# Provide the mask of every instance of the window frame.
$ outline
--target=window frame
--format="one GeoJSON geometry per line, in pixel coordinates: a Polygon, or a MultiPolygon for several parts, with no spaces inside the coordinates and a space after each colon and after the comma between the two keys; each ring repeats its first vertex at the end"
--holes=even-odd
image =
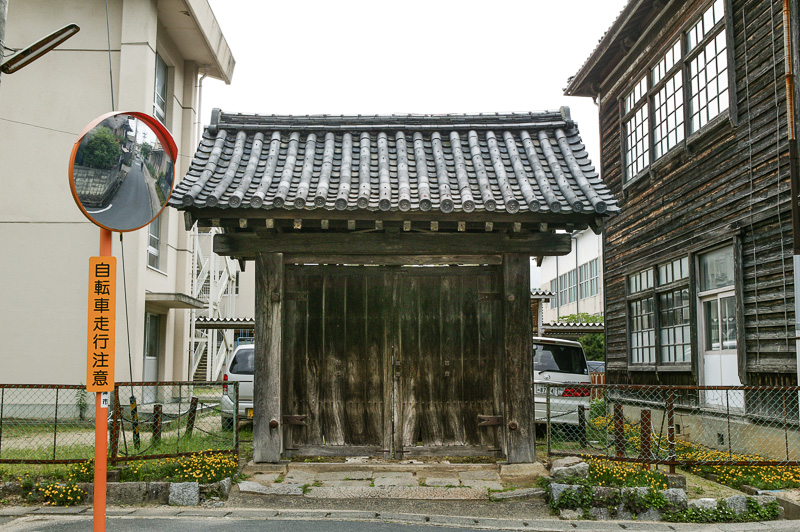
{"type": "Polygon", "coordinates": [[[697,356],[692,335],[692,275],[690,267],[692,259],[691,254],[673,257],[652,266],[636,269],[625,276],[626,294],[626,314],[628,326],[626,337],[628,348],[628,370],[641,371],[691,371],[693,362],[697,356]],[[663,330],[661,318],[662,309],[661,296],[686,289],[688,298],[687,310],[689,314],[689,360],[683,361],[664,361],[663,354],[664,343],[661,338],[663,330]],[[653,349],[653,359],[643,362],[633,362],[633,343],[632,339],[634,320],[632,305],[649,298],[652,302],[653,345],[648,347],[653,349]],[[675,262],[681,262],[681,267],[686,267],[685,276],[678,279],[671,279],[668,283],[661,279],[661,266],[671,265],[675,262]],[[631,279],[648,271],[652,280],[650,285],[634,291],[631,285],[631,279]]]}
{"type": "Polygon", "coordinates": [[[637,74],[623,92],[618,101],[620,121],[619,129],[623,188],[637,182],[649,174],[651,169],[658,166],[660,162],[669,160],[675,153],[680,153],[679,148],[684,147],[725,119],[736,126],[735,62],[733,50],[734,46],[732,31],[731,4],[730,0],[721,0],[723,8],[722,16],[689,51],[688,46],[688,33],[702,18],[708,9],[712,9],[717,0],[708,0],[702,4],[657,53],[637,74]],[[689,65],[723,30],[725,34],[725,52],[728,100],[728,105],[716,115],[710,118],[696,130],[692,131],[690,107],[692,97],[689,73],[689,65]],[[682,81],[681,90],[681,101],[683,118],[681,139],[656,157],[655,131],[658,126],[655,121],[654,98],[678,72],[681,72],[682,81]],[[627,140],[627,123],[643,105],[647,107],[647,148],[648,159],[645,165],[634,175],[628,175],[628,161],[631,152],[627,140]],[[680,45],[680,57],[676,58],[675,64],[666,71],[657,82],[653,84],[653,70],[675,46],[677,40],[680,45]],[[631,110],[626,111],[626,99],[644,78],[646,85],[645,96],[633,106],[631,110]]]}
{"type": "Polygon", "coordinates": [[[167,108],[169,96],[169,66],[157,51],[155,57],[154,93],[153,98],[153,116],[166,125],[167,119],[167,108]],[[163,97],[159,92],[160,66],[163,66],[163,97]],[[163,99],[163,104],[160,104],[159,99],[163,99]]]}

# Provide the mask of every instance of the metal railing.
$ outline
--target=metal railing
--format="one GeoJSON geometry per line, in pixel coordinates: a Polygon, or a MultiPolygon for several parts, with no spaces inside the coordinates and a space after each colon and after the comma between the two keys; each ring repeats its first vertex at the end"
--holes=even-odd
{"type": "Polygon", "coordinates": [[[670,386],[570,384],[535,384],[536,422],[544,426],[544,441],[538,440],[536,446],[545,447],[548,456],[582,455],[613,461],[668,465],[673,471],[675,466],[728,465],[761,466],[800,466],[800,410],[798,406],[800,387],[710,386],[670,386]]]}
{"type": "MultiPolygon", "coordinates": [[[[182,456],[200,452],[238,452],[238,431],[232,429],[238,425],[238,383],[200,382],[136,382],[116,384],[109,410],[109,460],[113,462],[182,456]]],[[[95,395],[86,392],[84,385],[26,385],[0,384],[0,463],[58,464],[75,463],[94,459],[95,395]]]]}

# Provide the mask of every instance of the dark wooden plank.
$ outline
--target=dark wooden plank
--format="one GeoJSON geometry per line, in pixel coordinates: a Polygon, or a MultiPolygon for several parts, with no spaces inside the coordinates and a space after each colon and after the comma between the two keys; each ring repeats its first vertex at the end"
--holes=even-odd
{"type": "Polygon", "coordinates": [[[398,275],[395,296],[395,311],[398,316],[395,371],[400,373],[399,384],[396,389],[398,413],[395,425],[395,448],[400,449],[417,445],[420,434],[420,414],[421,405],[419,404],[421,381],[419,353],[420,349],[419,336],[419,279],[414,277],[398,275]]]}
{"type": "MultiPolygon", "coordinates": [[[[444,405],[443,389],[449,376],[445,376],[446,371],[441,357],[440,328],[441,317],[440,312],[440,300],[441,280],[433,277],[423,277],[414,279],[419,285],[419,302],[417,315],[419,335],[418,365],[420,369],[419,401],[421,406],[420,411],[420,431],[423,445],[440,446],[444,444],[442,432],[444,405]]],[[[405,274],[413,276],[412,269],[407,269],[405,274]]]]}
{"type": "Polygon", "coordinates": [[[501,265],[502,261],[501,255],[375,255],[371,256],[365,255],[328,255],[322,256],[311,253],[304,254],[284,254],[286,264],[319,264],[322,258],[325,264],[340,265],[350,264],[389,265],[439,265],[462,264],[501,265]]]}
{"type": "Polygon", "coordinates": [[[535,429],[533,421],[533,396],[531,379],[532,373],[532,333],[530,303],[530,257],[524,254],[505,254],[503,268],[504,319],[504,362],[505,384],[504,388],[507,456],[509,463],[526,463],[535,461],[535,429]]]}
{"type": "Polygon", "coordinates": [[[461,330],[462,332],[462,305],[461,278],[448,275],[443,275],[440,282],[441,292],[440,299],[441,319],[439,325],[440,349],[445,371],[449,371],[449,376],[444,378],[443,402],[445,408],[443,426],[443,440],[455,446],[462,446],[466,444],[466,438],[464,430],[462,406],[464,397],[464,375],[461,330]]]}
{"type": "Polygon", "coordinates": [[[239,233],[215,234],[213,245],[214,252],[221,255],[251,258],[257,253],[276,252],[291,254],[308,254],[310,249],[322,259],[324,255],[375,255],[396,254],[489,255],[501,253],[526,253],[530,255],[566,255],[570,250],[571,242],[569,234],[555,233],[538,233],[510,236],[505,234],[485,233],[476,234],[408,233],[391,234],[375,233],[330,234],[324,233],[277,233],[273,234],[239,233]]]}
{"type": "Polygon", "coordinates": [[[324,352],[322,382],[322,401],[321,408],[323,437],[326,445],[340,446],[345,444],[345,402],[344,392],[345,370],[344,363],[345,343],[345,277],[336,275],[324,274],[323,279],[323,286],[324,298],[323,308],[324,352]]]}
{"type": "Polygon", "coordinates": [[[344,277],[345,285],[345,331],[343,374],[345,411],[345,441],[347,445],[380,445],[380,438],[371,441],[368,435],[370,431],[367,421],[367,403],[370,399],[367,395],[368,372],[380,369],[369,366],[367,359],[368,355],[366,337],[365,279],[356,275],[344,277]]]}
{"type": "MultiPolygon", "coordinates": [[[[480,355],[483,369],[481,385],[486,391],[481,403],[481,415],[503,416],[502,378],[503,350],[502,318],[503,314],[503,301],[501,297],[495,298],[478,298],[477,309],[480,355]]],[[[498,269],[492,269],[478,279],[478,287],[479,293],[485,293],[502,295],[502,285],[498,269]]],[[[500,436],[503,431],[497,426],[477,427],[481,434],[482,443],[492,448],[501,448],[500,436]]]]}
{"type": "Polygon", "coordinates": [[[325,350],[324,343],[325,339],[324,330],[324,294],[323,277],[319,274],[315,276],[300,276],[295,270],[291,274],[298,277],[300,284],[308,294],[307,309],[307,322],[305,326],[306,335],[305,340],[306,351],[304,359],[304,366],[301,371],[305,381],[305,399],[307,419],[307,426],[300,432],[302,437],[295,439],[295,445],[302,443],[307,444],[321,445],[323,440],[322,396],[323,380],[325,374],[324,357],[325,350]]]}
{"type": "Polygon", "coordinates": [[[256,257],[256,296],[254,402],[254,420],[253,427],[254,449],[254,461],[277,463],[281,460],[282,446],[281,427],[282,422],[281,397],[281,375],[283,311],[284,274],[283,259],[281,254],[259,253],[256,257]],[[271,429],[270,424],[276,422],[278,427],[271,429]]]}
{"type": "Polygon", "coordinates": [[[478,298],[478,275],[461,278],[460,286],[461,296],[461,346],[463,366],[463,385],[462,422],[467,444],[472,446],[485,444],[485,431],[478,428],[478,415],[484,414],[483,410],[485,397],[492,392],[486,389],[486,384],[483,373],[485,369],[481,358],[480,339],[480,326],[478,298]]]}

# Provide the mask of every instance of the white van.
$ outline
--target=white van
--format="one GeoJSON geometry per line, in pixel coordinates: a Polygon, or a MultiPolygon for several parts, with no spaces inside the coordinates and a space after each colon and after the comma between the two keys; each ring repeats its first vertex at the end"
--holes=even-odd
{"type": "Polygon", "coordinates": [[[578,423],[578,406],[583,405],[588,415],[590,396],[590,389],[587,385],[591,382],[583,348],[580,342],[555,338],[533,337],[533,379],[536,423],[547,423],[547,385],[558,385],[550,387],[550,422],[556,424],[569,424],[573,425],[578,423]]]}
{"type": "MultiPolygon", "coordinates": [[[[223,382],[238,382],[239,397],[238,420],[253,419],[253,392],[254,370],[254,346],[250,343],[236,348],[223,376],[223,382]]],[[[233,417],[234,403],[229,394],[227,385],[223,385],[223,393],[220,405],[222,430],[229,430],[233,428],[234,415],[233,417]]]]}

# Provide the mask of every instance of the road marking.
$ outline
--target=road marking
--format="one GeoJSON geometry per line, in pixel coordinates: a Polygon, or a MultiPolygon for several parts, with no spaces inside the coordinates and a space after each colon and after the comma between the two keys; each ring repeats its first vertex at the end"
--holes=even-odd
{"type": "Polygon", "coordinates": [[[99,210],[95,211],[91,211],[87,210],[87,213],[91,214],[95,214],[104,212],[110,209],[113,205],[114,204],[109,204],[106,208],[99,210]]]}

